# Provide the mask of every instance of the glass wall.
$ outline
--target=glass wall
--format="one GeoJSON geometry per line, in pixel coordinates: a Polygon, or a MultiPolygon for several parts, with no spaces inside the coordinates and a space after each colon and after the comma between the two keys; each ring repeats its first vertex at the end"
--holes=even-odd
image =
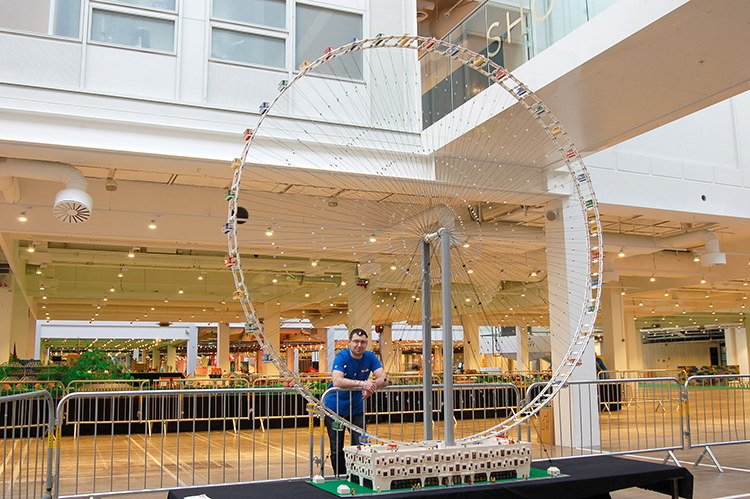
{"type": "MultiPolygon", "coordinates": [[[[486,0],[473,13],[442,38],[447,41],[465,47],[483,55],[512,71],[562,38],[614,4],[618,0],[524,0],[520,2],[492,0],[486,0]]],[[[488,87],[490,82],[476,71],[470,70],[445,57],[427,54],[420,58],[422,74],[423,128],[428,127],[488,87]]]]}
{"type": "Polygon", "coordinates": [[[175,42],[175,19],[168,19],[146,16],[133,13],[107,10],[99,8],[93,8],[91,19],[90,41],[170,52],[174,52],[175,42]]]}

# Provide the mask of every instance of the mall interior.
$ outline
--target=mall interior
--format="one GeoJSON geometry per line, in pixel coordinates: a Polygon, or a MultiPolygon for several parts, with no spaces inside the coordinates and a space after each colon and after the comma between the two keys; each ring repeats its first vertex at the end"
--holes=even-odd
{"type": "MultiPolygon", "coordinates": [[[[124,372],[203,379],[278,375],[281,364],[294,373],[327,373],[353,328],[364,328],[387,373],[420,376],[428,362],[434,372],[525,376],[538,381],[563,362],[578,365],[570,380],[595,380],[602,369],[616,379],[665,377],[683,383],[688,375],[746,376],[731,388],[746,387],[750,368],[750,335],[744,321],[750,286],[750,121],[750,66],[741,60],[750,50],[750,3],[742,0],[39,0],[0,0],[0,367],[74,366],[85,352],[101,351],[124,372]],[[584,352],[568,348],[585,332],[591,339],[584,352]],[[259,330],[278,361],[261,348],[259,330]],[[452,341],[452,360],[444,352],[443,339],[452,341]],[[433,346],[426,360],[425,332],[433,346]]],[[[747,438],[734,435],[723,458],[741,466],[747,438]]]]}

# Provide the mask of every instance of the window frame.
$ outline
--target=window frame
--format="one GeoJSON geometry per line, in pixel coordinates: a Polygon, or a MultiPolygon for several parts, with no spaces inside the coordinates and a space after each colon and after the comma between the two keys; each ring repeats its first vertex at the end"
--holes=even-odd
{"type": "Polygon", "coordinates": [[[288,62],[288,37],[286,32],[279,32],[276,28],[276,33],[270,34],[264,29],[259,29],[248,24],[226,23],[222,21],[221,22],[211,19],[208,24],[209,34],[208,61],[214,63],[218,63],[244,67],[248,67],[274,71],[287,72],[288,62]],[[281,67],[265,65],[260,63],[252,63],[230,59],[224,59],[213,56],[213,33],[214,29],[218,29],[236,33],[253,35],[266,38],[270,38],[284,41],[284,65],[281,67]]]}
{"type": "Polygon", "coordinates": [[[179,31],[179,12],[177,3],[175,11],[162,10],[109,2],[105,0],[90,0],[88,3],[86,30],[86,43],[92,45],[151,53],[163,55],[169,55],[176,56],[177,54],[179,31]],[[102,12],[110,12],[118,14],[125,14],[150,19],[171,21],[174,25],[172,45],[172,51],[106,42],[92,39],[91,34],[93,19],[93,15],[95,10],[102,12]]]}
{"type": "Polygon", "coordinates": [[[80,0],[80,4],[81,6],[79,15],[78,32],[77,37],[68,37],[54,34],[29,31],[4,27],[0,27],[0,33],[5,33],[9,34],[26,36],[63,41],[82,43],[83,41],[83,35],[86,9],[85,8],[85,0],[80,0]]]}
{"type": "MultiPolygon", "coordinates": [[[[313,0],[292,0],[294,4],[292,10],[292,21],[294,25],[294,30],[291,35],[294,40],[294,44],[292,48],[293,66],[291,71],[293,75],[299,74],[301,70],[296,63],[296,51],[297,43],[296,39],[297,27],[297,6],[299,5],[337,12],[352,14],[360,16],[361,22],[361,39],[365,39],[368,37],[366,32],[367,20],[366,21],[367,11],[355,8],[336,6],[326,3],[313,0]]],[[[365,84],[369,79],[369,73],[367,64],[363,64],[362,74],[362,78],[353,78],[342,75],[313,73],[311,72],[306,75],[318,78],[338,79],[349,82],[365,84]]],[[[324,54],[321,50],[319,57],[324,54]]],[[[365,55],[363,52],[363,59],[365,55]]]]}
{"type": "Polygon", "coordinates": [[[290,4],[294,4],[294,0],[284,0],[285,8],[285,28],[262,25],[217,17],[213,17],[213,0],[208,7],[207,30],[208,46],[207,50],[208,62],[248,68],[253,68],[281,72],[289,74],[290,54],[290,41],[291,37],[289,29],[290,15],[290,4]],[[218,58],[213,56],[213,28],[263,37],[284,40],[284,63],[283,67],[270,66],[262,64],[218,58]]]}

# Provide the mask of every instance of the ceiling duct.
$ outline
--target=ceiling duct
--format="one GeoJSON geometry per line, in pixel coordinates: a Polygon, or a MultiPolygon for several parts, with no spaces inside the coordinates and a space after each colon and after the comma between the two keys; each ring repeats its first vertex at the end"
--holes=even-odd
{"type": "Polygon", "coordinates": [[[726,265],[726,255],[720,251],[718,239],[713,232],[706,230],[698,231],[661,238],[613,233],[604,233],[603,238],[605,252],[617,253],[621,251],[627,256],[631,256],[655,253],[664,250],[685,250],[701,245],[705,246],[705,253],[701,254],[700,258],[702,266],[726,265]]]}
{"type": "Polygon", "coordinates": [[[53,212],[57,218],[66,223],[81,223],[90,219],[93,202],[91,196],[86,192],[87,182],[80,170],[68,164],[9,158],[0,160],[0,187],[7,202],[16,203],[20,201],[21,195],[20,189],[16,177],[24,178],[63,182],[67,187],[56,194],[53,208],[53,212]]]}

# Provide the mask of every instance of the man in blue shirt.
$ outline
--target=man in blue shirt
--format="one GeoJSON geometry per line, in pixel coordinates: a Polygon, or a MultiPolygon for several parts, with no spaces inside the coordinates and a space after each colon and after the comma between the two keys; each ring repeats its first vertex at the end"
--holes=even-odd
{"type": "MultiPolygon", "coordinates": [[[[364,405],[363,401],[374,393],[376,389],[386,384],[386,374],[381,363],[373,352],[366,351],[368,335],[365,330],[358,328],[351,331],[349,337],[349,348],[342,351],[336,356],[331,370],[332,376],[332,382],[330,386],[343,389],[328,395],[324,402],[329,409],[360,428],[364,428],[364,405]],[[369,379],[372,373],[376,379],[369,379]]],[[[326,417],[326,424],[331,450],[331,457],[334,474],[346,474],[344,451],[344,428],[334,428],[334,422],[330,417],[326,417]]],[[[359,445],[360,434],[356,432],[351,432],[351,445],[359,445]]]]}

